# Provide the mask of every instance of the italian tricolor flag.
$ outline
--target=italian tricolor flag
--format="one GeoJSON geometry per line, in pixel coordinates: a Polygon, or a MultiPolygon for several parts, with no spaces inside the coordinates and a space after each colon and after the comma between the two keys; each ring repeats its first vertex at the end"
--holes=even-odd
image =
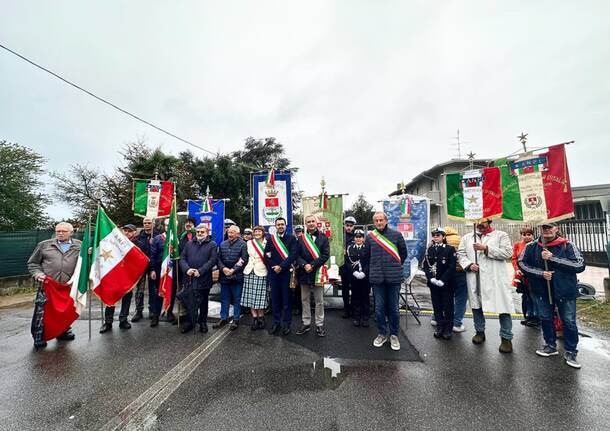
{"type": "Polygon", "coordinates": [[[515,160],[500,159],[494,163],[501,171],[502,180],[503,214],[502,218],[506,220],[530,223],[534,224],[546,221],[556,221],[573,217],[574,213],[572,194],[564,144],[549,147],[548,151],[535,155],[531,153],[522,154],[515,160]]]}
{"type": "Polygon", "coordinates": [[[73,300],[76,311],[80,316],[86,307],[87,293],[89,286],[89,277],[91,265],[91,259],[89,254],[89,250],[91,241],[90,223],[88,223],[82,240],[80,254],[73,275],[68,284],[71,286],[70,295],[73,300]]]}
{"type": "Polygon", "coordinates": [[[177,231],[176,203],[174,198],[172,204],[167,231],[165,234],[165,238],[163,254],[161,265],[159,288],[159,296],[163,297],[162,311],[166,311],[169,307],[172,294],[173,279],[175,275],[174,270],[175,261],[179,256],[179,243],[177,231]]]}
{"type": "Polygon", "coordinates": [[[499,168],[495,167],[487,168],[448,174],[446,176],[447,216],[452,219],[476,221],[476,220],[489,217],[494,218],[502,215],[502,193],[501,176],[499,168]]]}
{"type": "Polygon", "coordinates": [[[271,188],[274,186],[275,182],[275,172],[273,168],[271,168],[268,172],[265,183],[266,187],[271,188]]]}
{"type": "Polygon", "coordinates": [[[133,194],[133,206],[134,214],[139,216],[156,218],[159,217],[167,217],[170,213],[174,192],[174,183],[170,181],[149,180],[141,179],[134,179],[133,194]]]}
{"type": "MultiPolygon", "coordinates": [[[[308,251],[312,257],[316,260],[320,257],[320,252],[311,235],[306,231],[302,237],[305,245],[308,251]]],[[[329,282],[328,269],[325,262],[316,271],[314,284],[317,286],[322,286],[329,282]]]]}
{"type": "Polygon", "coordinates": [[[112,306],[134,287],[148,266],[149,258],[125,236],[121,229],[112,222],[101,208],[99,208],[96,222],[93,246],[92,263],[90,278],[92,282],[92,289],[105,305],[112,306]]]}

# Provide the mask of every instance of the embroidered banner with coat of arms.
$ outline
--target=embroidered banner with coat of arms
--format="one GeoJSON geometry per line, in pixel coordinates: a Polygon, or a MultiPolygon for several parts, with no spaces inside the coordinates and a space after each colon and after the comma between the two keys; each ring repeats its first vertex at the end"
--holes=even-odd
{"type": "Polygon", "coordinates": [[[574,211],[571,187],[564,144],[549,147],[548,151],[540,154],[524,153],[514,160],[500,159],[493,163],[500,168],[502,179],[502,218],[506,220],[523,222],[535,224],[546,221],[557,221],[573,217],[574,211]]]}
{"type": "Polygon", "coordinates": [[[326,195],[326,208],[320,208],[320,200],[322,195],[311,197],[307,197],[303,198],[303,216],[315,215],[318,229],[329,238],[330,251],[331,259],[327,262],[327,266],[331,264],[331,260],[334,260],[336,265],[341,266],[344,260],[344,240],[343,217],[343,195],[326,195]]]}
{"type": "Polygon", "coordinates": [[[253,200],[253,225],[259,225],[268,230],[269,227],[275,225],[275,220],[279,217],[285,218],[287,222],[287,231],[292,234],[292,204],[291,181],[291,175],[290,171],[273,171],[273,181],[269,181],[269,175],[267,172],[254,174],[252,178],[253,200]]]}

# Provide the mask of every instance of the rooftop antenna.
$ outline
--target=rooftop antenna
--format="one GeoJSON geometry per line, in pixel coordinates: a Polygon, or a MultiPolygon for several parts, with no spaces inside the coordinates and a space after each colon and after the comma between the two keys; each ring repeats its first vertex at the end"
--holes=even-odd
{"type": "Polygon", "coordinates": [[[527,136],[529,135],[523,132],[522,132],[520,136],[517,137],[522,145],[523,147],[524,152],[527,152],[526,143],[527,145],[527,136]]]}
{"type": "Polygon", "coordinates": [[[468,143],[468,141],[461,141],[460,138],[460,131],[461,130],[457,129],[457,135],[454,137],[451,138],[456,140],[456,143],[452,144],[452,145],[457,147],[457,157],[458,159],[462,159],[461,152],[461,145],[465,143],[468,143]]]}

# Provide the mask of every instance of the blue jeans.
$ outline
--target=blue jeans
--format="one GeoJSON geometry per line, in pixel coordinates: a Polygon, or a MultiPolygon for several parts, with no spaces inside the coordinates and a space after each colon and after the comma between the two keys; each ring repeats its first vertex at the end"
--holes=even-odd
{"type": "Polygon", "coordinates": [[[287,327],[291,327],[292,313],[292,293],[290,287],[290,282],[291,272],[285,272],[275,275],[268,276],[268,278],[271,290],[271,301],[273,316],[273,324],[287,327]]]}
{"type": "Polygon", "coordinates": [[[553,316],[554,308],[557,308],[559,317],[563,326],[564,346],[566,351],[576,353],[578,352],[577,347],[579,339],[576,321],[576,299],[554,299],[555,304],[551,305],[546,297],[533,295],[538,307],[541,320],[541,326],[545,343],[552,348],[556,348],[556,335],[553,322],[553,316]]]}
{"type": "Polygon", "coordinates": [[[221,284],[221,307],[220,316],[222,320],[228,320],[229,316],[229,304],[233,305],[233,321],[239,321],[241,313],[241,308],[240,304],[241,300],[242,283],[233,283],[231,284],[221,284]]]}
{"type": "Polygon", "coordinates": [[[539,314],[538,305],[534,298],[534,295],[529,290],[522,294],[522,302],[524,305],[524,309],[525,311],[524,316],[526,320],[535,320],[533,321],[539,320],[539,314]]]}
{"type": "Polygon", "coordinates": [[[461,272],[456,272],[453,279],[454,283],[455,292],[454,293],[454,311],[453,326],[458,327],[462,325],[464,316],[465,314],[468,297],[468,290],[466,278],[466,272],[465,271],[461,272]]]}
{"type": "MultiPolygon", "coordinates": [[[[499,316],[500,329],[499,333],[500,337],[505,339],[512,340],[513,336],[512,331],[512,321],[510,313],[500,313],[499,316]]],[[[482,309],[472,309],[475,331],[480,332],[485,332],[485,318],[482,309]]]]}
{"type": "Polygon", "coordinates": [[[387,335],[386,317],[389,322],[390,334],[398,336],[399,328],[399,301],[400,283],[382,283],[380,284],[373,284],[373,289],[375,301],[375,309],[378,332],[379,335],[387,335]]]}

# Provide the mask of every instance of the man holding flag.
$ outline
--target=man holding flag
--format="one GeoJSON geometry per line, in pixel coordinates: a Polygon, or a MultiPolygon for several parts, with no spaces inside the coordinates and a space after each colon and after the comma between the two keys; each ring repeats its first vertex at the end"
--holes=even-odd
{"type": "Polygon", "coordinates": [[[324,327],[324,304],[323,300],[324,284],[329,282],[326,263],[330,256],[330,247],[328,237],[317,229],[316,217],[313,215],[309,215],[305,218],[306,232],[298,239],[298,246],[297,263],[300,267],[299,276],[299,280],[301,287],[302,315],[302,327],[295,333],[298,335],[303,335],[311,329],[311,320],[310,293],[313,292],[315,303],[315,318],[316,332],[318,336],[322,337],[326,336],[326,331],[324,327]]]}
{"type": "Polygon", "coordinates": [[[390,345],[393,350],[400,350],[400,344],[398,336],[399,330],[399,297],[403,273],[403,264],[407,256],[407,250],[405,241],[401,233],[389,227],[387,215],[382,212],[376,212],[373,216],[373,221],[375,228],[365,239],[365,252],[369,257],[369,278],[374,293],[376,320],[378,328],[378,335],[373,342],[373,347],[381,347],[388,341],[386,320],[389,324],[390,336],[390,345]]]}
{"type": "MultiPolygon", "coordinates": [[[[75,336],[70,327],[71,323],[78,318],[81,308],[77,308],[75,300],[79,299],[84,304],[82,296],[86,294],[86,288],[82,295],[74,291],[74,297],[69,296],[71,291],[69,284],[72,277],[76,271],[81,249],[81,241],[72,238],[73,226],[65,222],[61,222],[55,226],[56,237],[39,243],[27,262],[28,270],[36,281],[42,283],[42,287],[38,291],[35,302],[35,308],[32,323],[32,332],[35,348],[41,348],[46,347],[47,341],[53,338],[66,341],[74,340],[75,336]]],[[[85,257],[87,248],[85,246],[85,257]]]]}
{"type": "Polygon", "coordinates": [[[175,260],[179,258],[179,241],[177,231],[176,203],[174,198],[165,234],[165,238],[161,263],[158,295],[163,298],[162,311],[167,312],[169,321],[173,320],[170,316],[172,312],[170,305],[173,305],[173,298],[175,297],[174,282],[176,277],[175,264],[175,260]]]}

